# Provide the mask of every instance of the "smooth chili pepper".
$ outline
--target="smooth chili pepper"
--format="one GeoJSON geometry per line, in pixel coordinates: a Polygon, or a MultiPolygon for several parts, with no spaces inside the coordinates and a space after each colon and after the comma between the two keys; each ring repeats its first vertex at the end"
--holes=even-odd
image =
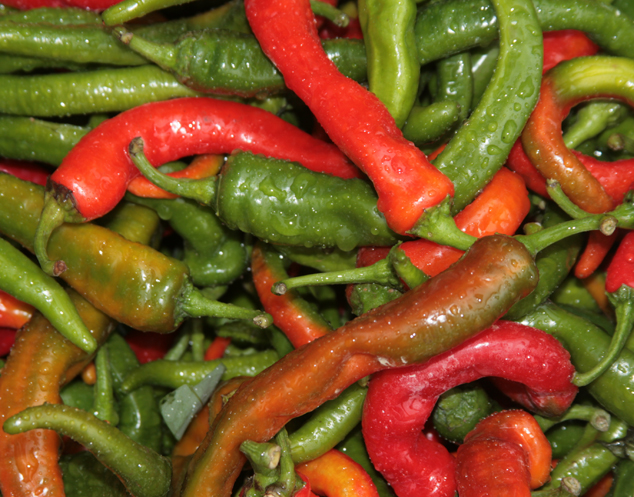
{"type": "Polygon", "coordinates": [[[626,117],[627,108],[624,104],[617,102],[593,101],[595,102],[589,102],[577,110],[574,122],[569,126],[563,136],[564,143],[569,148],[574,149],[580,146],[584,142],[599,135],[607,128],[616,124],[621,120],[626,117]]]}
{"type": "Polygon", "coordinates": [[[101,347],[97,353],[94,361],[97,375],[97,380],[94,386],[94,399],[92,408],[90,412],[99,419],[108,423],[116,427],[119,421],[119,416],[114,404],[114,399],[113,384],[110,363],[110,355],[107,348],[101,347]]]}
{"type": "Polygon", "coordinates": [[[425,209],[437,204],[453,193],[453,186],[449,180],[429,163],[423,153],[404,138],[386,108],[374,95],[341,74],[329,60],[321,48],[308,1],[288,0],[283,3],[260,0],[244,2],[250,25],[264,52],[278,68],[284,77],[287,87],[296,93],[308,106],[335,144],[370,177],[379,196],[378,208],[386,217],[389,226],[399,234],[404,234],[414,225],[425,209]]]}
{"type": "Polygon", "coordinates": [[[36,8],[47,7],[61,8],[68,7],[76,7],[98,11],[103,10],[118,2],[115,0],[8,0],[7,5],[23,10],[27,10],[36,8]]]}
{"type": "Polygon", "coordinates": [[[368,66],[367,77],[370,91],[375,94],[386,107],[394,119],[397,127],[402,128],[413,106],[418,92],[420,67],[416,54],[414,27],[417,10],[415,0],[388,1],[382,0],[362,0],[358,6],[360,23],[366,48],[368,66]]]}
{"type": "MultiPolygon", "coordinates": [[[[472,203],[455,216],[456,226],[471,236],[480,237],[498,233],[513,235],[529,212],[528,194],[521,178],[503,167],[472,203]]],[[[274,293],[281,294],[287,289],[308,284],[353,283],[378,283],[398,288],[400,283],[392,268],[392,261],[384,258],[388,255],[388,250],[378,251],[374,252],[377,260],[370,264],[362,263],[363,271],[358,268],[330,273],[320,273],[279,280],[273,288],[274,293]]],[[[443,245],[424,239],[419,239],[412,241],[406,241],[395,249],[409,258],[415,267],[432,277],[443,271],[460,258],[464,252],[458,249],[443,245]]]]}
{"type": "MultiPolygon", "coordinates": [[[[196,91],[207,93],[234,95],[244,97],[262,97],[279,93],[286,90],[284,79],[276,67],[266,58],[253,35],[221,29],[206,30],[189,32],[178,39],[175,44],[156,43],[122,27],[118,27],[113,31],[119,39],[134,51],[177,77],[180,82],[196,91]]],[[[321,43],[328,57],[343,74],[357,81],[364,81],[367,76],[366,61],[363,44],[350,42],[344,43],[334,40],[321,43]]]]}
{"type": "Polygon", "coordinates": [[[51,172],[39,165],[28,162],[6,159],[0,160],[0,170],[24,180],[29,181],[44,186],[51,172]]]}
{"type": "Polygon", "coordinates": [[[309,411],[338,394],[341,390],[369,373],[414,362],[424,361],[487,327],[517,299],[526,294],[534,285],[536,276],[532,259],[521,244],[505,236],[491,236],[477,241],[465,256],[449,270],[410,291],[391,303],[347,323],[334,332],[324,336],[288,354],[258,376],[244,383],[228,402],[190,465],[183,495],[230,495],[232,485],[243,462],[238,449],[239,444],[247,438],[257,442],[269,440],[289,419],[309,411]],[[468,325],[460,316],[465,310],[469,308],[470,317],[468,325]],[[322,373],[330,370],[330,378],[325,383],[322,373]],[[496,299],[489,299],[490,292],[495,292],[496,299]],[[299,387],[289,389],[289,381],[299,387]],[[301,384],[293,383],[301,377],[301,384]],[[266,402],[256,402],[266,397],[266,402]]]}
{"type": "Polygon", "coordinates": [[[11,295],[1,290],[0,291],[0,326],[4,328],[10,328],[17,329],[22,327],[32,316],[34,311],[34,307],[17,299],[11,295]]]}
{"type": "Polygon", "coordinates": [[[361,466],[345,454],[337,450],[333,449],[319,457],[308,462],[296,466],[297,471],[307,478],[310,483],[310,488],[320,495],[325,495],[329,497],[335,497],[347,495],[353,495],[361,497],[378,497],[378,493],[374,484],[369,476],[361,466]]]}
{"type": "Polygon", "coordinates": [[[586,246],[577,263],[574,270],[575,277],[582,279],[589,277],[593,272],[597,270],[617,240],[617,233],[607,236],[599,232],[594,231],[589,233],[586,246]]]}
{"type": "Polygon", "coordinates": [[[10,351],[15,341],[16,331],[14,328],[0,327],[0,357],[6,356],[10,351]]]}
{"type": "MultiPolygon", "coordinates": [[[[15,343],[0,376],[0,423],[29,406],[45,403],[60,403],[59,388],[77,376],[92,357],[61,336],[41,314],[37,313],[18,333],[15,343]]],[[[34,432],[13,437],[0,430],[0,452],[5,455],[0,460],[0,489],[4,495],[22,495],[26,493],[36,494],[46,492],[53,494],[62,490],[61,474],[57,463],[60,439],[54,432],[34,432]]],[[[99,343],[103,343],[114,328],[115,323],[71,290],[70,296],[80,315],[99,343]]]]}
{"type": "Polygon", "coordinates": [[[606,96],[633,101],[633,95],[627,86],[617,82],[627,80],[630,72],[634,71],[634,66],[629,59],[597,56],[569,60],[560,64],[546,75],[542,84],[539,102],[522,133],[522,145],[530,160],[545,177],[558,180],[564,192],[576,205],[589,212],[605,212],[613,207],[614,201],[602,187],[600,182],[581,164],[577,158],[565,145],[559,131],[561,122],[573,105],[587,99],[598,96],[606,96]]]}
{"type": "Polygon", "coordinates": [[[0,280],[0,287],[18,299],[31,305],[39,310],[64,337],[83,350],[89,353],[95,352],[98,346],[96,341],[81,319],[67,294],[59,283],[48,275],[44,274],[34,262],[18,249],[4,238],[0,238],[0,261],[3,267],[3,271],[0,280]]]}
{"type": "Polygon", "coordinates": [[[500,321],[489,329],[423,364],[400,370],[396,369],[383,372],[373,377],[364,407],[363,430],[367,448],[373,463],[399,495],[419,494],[424,495],[452,496],[457,488],[454,473],[454,459],[442,445],[428,440],[421,432],[439,396],[454,386],[486,376],[497,376],[525,384],[522,399],[533,409],[556,415],[568,408],[578,390],[570,382],[574,372],[568,354],[558,342],[537,330],[507,321],[500,321]]]}
{"type": "Polygon", "coordinates": [[[183,385],[192,385],[199,382],[221,363],[227,368],[223,376],[223,380],[227,380],[237,376],[255,376],[275,362],[278,358],[276,352],[271,349],[246,355],[234,357],[226,357],[211,361],[193,361],[159,360],[150,362],[136,368],[127,375],[121,386],[121,392],[128,393],[146,385],[166,387],[170,389],[175,389],[183,385]]]}
{"type": "Polygon", "coordinates": [[[612,495],[615,497],[631,497],[634,493],[634,461],[627,459],[623,459],[617,464],[615,472],[615,478],[612,495]]]}
{"type": "Polygon", "coordinates": [[[561,62],[577,57],[594,55],[598,52],[599,48],[586,34],[579,30],[567,29],[568,30],[551,31],[544,33],[543,37],[544,53],[543,72],[546,72],[561,62]]]}
{"type": "Polygon", "coordinates": [[[273,318],[273,323],[284,332],[295,348],[299,347],[311,341],[332,331],[332,326],[308,302],[295,292],[290,292],[282,296],[276,295],[271,292],[273,284],[288,276],[281,257],[272,247],[258,242],[254,247],[251,257],[251,264],[255,288],[264,308],[273,318]]]}
{"type": "Polygon", "coordinates": [[[231,339],[219,336],[214,338],[214,339],[205,351],[204,358],[205,361],[219,359],[223,357],[224,353],[228,346],[231,342],[231,339]]]}
{"type": "Polygon", "coordinates": [[[58,8],[54,7],[43,7],[45,6],[27,10],[16,10],[4,14],[1,18],[2,21],[9,21],[19,23],[45,23],[51,25],[90,25],[88,24],[98,25],[102,24],[101,18],[97,12],[87,10],[77,7],[58,8]]]}
{"type": "MultiPolygon", "coordinates": [[[[261,325],[266,326],[269,320],[268,316],[256,310],[250,310],[208,299],[192,285],[185,265],[158,252],[146,245],[129,241],[105,228],[90,224],[79,226],[66,225],[59,228],[52,236],[49,246],[50,253],[64,257],[67,261],[67,269],[61,277],[96,306],[123,323],[135,329],[167,333],[175,330],[186,316],[223,315],[227,317],[253,319],[261,325]],[[152,275],[152,279],[148,281],[147,275],[152,275]]],[[[40,187],[5,174],[0,173],[0,190],[5,194],[1,196],[2,206],[0,220],[0,231],[29,249],[33,249],[33,241],[38,221],[44,202],[44,193],[40,187]],[[20,216],[15,215],[16,210],[20,211],[20,216]]]]}
{"type": "Polygon", "coordinates": [[[464,53],[452,56],[442,60],[437,63],[437,69],[438,79],[435,97],[435,101],[451,101],[456,102],[459,106],[459,112],[458,123],[461,124],[470,114],[473,98],[473,82],[471,62],[471,57],[469,53],[464,53]]]}
{"type": "Polygon", "coordinates": [[[127,437],[114,427],[91,414],[76,408],[62,405],[42,405],[28,408],[3,422],[3,430],[10,434],[17,434],[36,429],[52,429],[62,434],[69,436],[91,450],[96,457],[117,474],[128,490],[133,494],[142,497],[162,497],[168,494],[171,478],[171,466],[168,459],[150,450],[127,437]],[[126,454],[125,458],[121,457],[121,453],[126,454]]]}
{"type": "Polygon", "coordinates": [[[478,496],[484,493],[530,497],[530,490],[540,487],[548,480],[550,474],[551,452],[550,444],[533,417],[523,410],[509,410],[494,414],[480,422],[465,438],[465,443],[458,448],[456,477],[459,494],[464,497],[478,496]]]}
{"type": "Polygon", "coordinates": [[[248,265],[247,249],[242,234],[225,226],[210,207],[200,205],[193,201],[184,198],[169,200],[140,198],[127,195],[125,199],[154,209],[163,220],[167,220],[174,231],[184,239],[183,246],[184,252],[182,260],[188,267],[194,284],[202,287],[224,285],[232,282],[242,274],[248,265]]]}
{"type": "MultiPolygon", "coordinates": [[[[429,3],[420,11],[415,27],[419,60],[422,65],[462,52],[477,46],[487,46],[498,37],[498,21],[491,0],[451,0],[445,2],[429,3]]],[[[533,0],[541,29],[545,32],[573,29],[585,32],[593,42],[609,53],[626,57],[631,56],[634,39],[633,29],[634,20],[620,13],[618,9],[603,2],[595,2],[591,0],[533,0]]]]}
{"type": "Polygon", "coordinates": [[[141,136],[148,145],[150,161],[158,165],[183,156],[199,153],[222,153],[241,147],[251,151],[298,161],[308,168],[347,177],[359,175],[335,147],[312,138],[300,130],[271,114],[256,108],[232,102],[209,99],[177,99],[138,107],[104,122],[81,140],[51,177],[43,219],[38,225],[37,248],[36,252],[41,263],[52,272],[51,263],[47,261],[45,246],[51,231],[63,221],[80,222],[92,220],[110,211],[121,199],[129,182],[140,174],[127,154],[128,145],[133,138],[141,136]],[[103,167],[92,168],[93,161],[109,164],[109,172],[103,171],[103,167]],[[286,137],[284,144],[275,138],[281,135],[286,137]]]}
{"type": "Polygon", "coordinates": [[[282,160],[272,159],[246,152],[238,152],[231,155],[218,176],[194,181],[178,181],[165,175],[153,168],[144,155],[143,141],[135,138],[130,146],[130,155],[134,164],[151,181],[166,190],[195,200],[204,205],[213,206],[218,216],[229,228],[252,234],[266,242],[310,247],[337,248],[345,252],[364,245],[392,245],[400,239],[387,225],[385,218],[378,210],[376,194],[368,183],[357,178],[346,179],[308,170],[298,164],[282,160]],[[269,212],[275,212],[275,216],[271,219],[269,212]]]}
{"type": "Polygon", "coordinates": [[[131,330],[125,337],[126,341],[135,354],[138,360],[141,364],[156,360],[161,359],[169,349],[175,338],[170,335],[147,332],[142,332],[135,330],[131,330]]]}
{"type": "Polygon", "coordinates": [[[106,495],[110,497],[125,497],[129,495],[125,487],[117,477],[88,451],[84,451],[73,454],[65,454],[60,459],[60,467],[62,468],[64,488],[65,495],[69,497],[83,495],[106,495]]]}
{"type": "Polygon", "coordinates": [[[461,108],[458,103],[452,100],[443,100],[431,104],[427,106],[414,106],[409,114],[405,123],[402,128],[404,137],[419,146],[429,143],[438,139],[451,129],[453,125],[459,121],[461,108]]]}

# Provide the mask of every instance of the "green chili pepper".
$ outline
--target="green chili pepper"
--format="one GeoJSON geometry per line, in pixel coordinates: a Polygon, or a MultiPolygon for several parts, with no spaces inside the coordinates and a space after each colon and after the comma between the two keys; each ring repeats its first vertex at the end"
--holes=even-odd
{"type": "Polygon", "coordinates": [[[40,23],[57,26],[82,25],[102,25],[102,21],[98,13],[92,11],[79,8],[68,7],[63,9],[50,7],[43,7],[27,10],[19,10],[3,15],[0,20],[1,22],[9,21],[17,23],[40,23]]]}
{"type": "MultiPolygon", "coordinates": [[[[207,299],[192,285],[185,265],[160,253],[145,245],[131,242],[107,229],[91,224],[63,227],[55,231],[48,246],[49,253],[63,259],[69,268],[61,276],[68,284],[76,289],[99,308],[119,321],[141,331],[172,332],[186,316],[195,317],[214,315],[237,319],[252,319],[259,325],[266,327],[270,322],[266,314],[207,299]]],[[[32,249],[35,231],[44,201],[43,189],[6,174],[0,174],[0,190],[7,193],[0,196],[0,231],[26,247],[32,249]],[[21,216],[14,215],[17,208],[21,216]]]]}
{"type": "Polygon", "coordinates": [[[119,417],[114,404],[114,397],[112,381],[112,375],[110,369],[110,363],[109,352],[107,348],[102,347],[98,352],[95,359],[95,364],[97,375],[97,381],[95,385],[94,396],[94,402],[92,412],[98,419],[107,422],[113,426],[117,425],[119,421],[119,417]]]}
{"type": "Polygon", "coordinates": [[[560,423],[547,432],[546,435],[551,445],[553,459],[560,459],[564,457],[577,445],[585,430],[583,425],[577,422],[560,423]]]}
{"type": "Polygon", "coordinates": [[[63,476],[64,490],[66,497],[93,497],[98,495],[101,497],[128,497],[129,495],[121,481],[107,468],[101,463],[88,451],[84,451],[75,454],[62,456],[60,460],[60,465],[63,476]]]}
{"type": "Polygon", "coordinates": [[[152,385],[175,389],[185,384],[193,385],[201,381],[206,376],[219,364],[225,365],[226,369],[222,380],[226,380],[238,376],[254,376],[275,362],[278,358],[277,354],[272,350],[265,351],[237,357],[230,357],[209,361],[194,362],[190,361],[160,360],[149,362],[140,366],[129,373],[121,386],[121,391],[125,393],[132,392],[145,385],[152,385]]]}
{"type": "Polygon", "coordinates": [[[299,246],[279,245],[275,249],[285,257],[294,262],[320,271],[334,271],[354,268],[356,263],[356,251],[345,251],[335,248],[322,249],[314,247],[308,248],[299,246]]]}
{"type": "Polygon", "coordinates": [[[64,404],[79,408],[88,411],[92,408],[94,397],[94,387],[84,382],[83,380],[79,379],[80,380],[73,381],[69,383],[60,390],[60,396],[64,404]]]}
{"type": "Polygon", "coordinates": [[[63,336],[86,352],[93,353],[97,348],[97,342],[85,325],[64,289],[51,277],[42,272],[40,268],[30,259],[5,239],[0,238],[0,262],[3,268],[0,278],[0,288],[20,300],[30,304],[37,308],[63,336]]]}
{"type": "Polygon", "coordinates": [[[5,421],[3,428],[7,433],[14,434],[40,428],[53,429],[72,438],[88,448],[104,464],[117,474],[132,494],[141,497],[165,497],[169,491],[171,476],[171,465],[168,459],[131,440],[114,427],[87,412],[67,406],[50,404],[28,408],[5,421]]]}
{"type": "Polygon", "coordinates": [[[461,108],[459,104],[452,100],[443,100],[431,104],[427,106],[414,106],[411,111],[403,128],[403,134],[406,139],[413,141],[416,145],[421,146],[438,139],[453,127],[460,120],[461,108]]]}
{"type": "Polygon", "coordinates": [[[495,70],[497,58],[499,55],[499,44],[495,42],[484,48],[477,47],[471,50],[471,64],[473,75],[473,98],[472,105],[477,106],[483,95],[492,77],[495,70]]]}
{"type": "Polygon", "coordinates": [[[416,0],[361,0],[358,5],[360,22],[363,33],[367,56],[369,90],[375,94],[386,106],[399,128],[403,126],[414,104],[418,90],[420,67],[416,54],[414,27],[416,15],[416,0]]]}
{"type": "Polygon", "coordinates": [[[592,101],[579,109],[576,115],[576,119],[566,131],[564,135],[564,142],[568,148],[575,148],[585,141],[594,137],[602,132],[608,127],[616,124],[625,117],[627,107],[623,103],[615,102],[592,101]]]}
{"type": "Polygon", "coordinates": [[[202,206],[193,201],[181,198],[171,200],[142,198],[127,193],[126,199],[151,208],[156,211],[163,220],[169,221],[170,225],[184,240],[184,253],[183,262],[189,267],[193,283],[198,286],[214,286],[227,284],[234,280],[242,274],[248,265],[247,252],[241,233],[229,229],[223,225],[210,207],[202,206]]]}
{"type": "Polygon", "coordinates": [[[471,55],[465,52],[461,54],[457,54],[437,62],[438,80],[437,89],[435,97],[435,101],[449,101],[456,102],[459,106],[459,113],[458,122],[461,123],[469,116],[473,99],[473,95],[474,89],[471,62],[471,55]]]}
{"type": "Polygon", "coordinates": [[[634,460],[626,459],[621,461],[616,465],[615,476],[615,480],[613,484],[613,490],[612,497],[630,497],[634,496],[634,460]]]}
{"type": "Polygon", "coordinates": [[[377,196],[366,182],[356,179],[348,180],[310,171],[298,164],[259,156],[246,152],[236,153],[231,156],[217,177],[186,182],[180,182],[157,171],[147,160],[143,152],[141,138],[132,141],[130,151],[131,159],[148,179],[167,191],[195,199],[204,205],[213,205],[220,219],[231,229],[238,229],[271,243],[297,245],[308,247],[336,247],[346,252],[362,245],[393,245],[397,240],[396,235],[388,228],[385,219],[376,206],[377,196]]]}
{"type": "Polygon", "coordinates": [[[349,298],[349,302],[355,315],[359,316],[375,308],[394,300],[403,294],[400,290],[375,283],[355,284],[349,298]]]}
{"type": "Polygon", "coordinates": [[[293,460],[296,464],[309,461],[318,457],[334,447],[345,438],[360,421],[367,389],[356,383],[349,387],[336,398],[326,402],[313,412],[310,419],[298,429],[290,434],[290,445],[293,460]]]}

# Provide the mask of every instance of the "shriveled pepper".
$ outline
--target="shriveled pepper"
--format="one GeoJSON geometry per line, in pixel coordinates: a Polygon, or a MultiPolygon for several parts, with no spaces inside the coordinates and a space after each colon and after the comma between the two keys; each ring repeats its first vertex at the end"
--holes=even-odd
{"type": "Polygon", "coordinates": [[[130,141],[140,135],[148,145],[149,160],[157,165],[188,155],[204,153],[223,153],[238,148],[300,162],[308,168],[347,177],[358,176],[358,172],[335,146],[315,139],[288,123],[265,111],[239,103],[203,98],[164,101],[137,107],[104,122],[83,138],[65,158],[62,164],[51,176],[43,216],[38,225],[35,247],[39,262],[47,272],[54,272],[54,265],[46,254],[46,243],[52,231],[63,222],[86,222],[106,214],[121,200],[130,181],[140,174],[129,158],[127,152],[130,141]],[[285,136],[285,143],[280,143],[278,136],[285,136]],[[108,170],[104,171],[103,164],[108,164],[108,170]]]}
{"type": "Polygon", "coordinates": [[[283,74],[287,87],[296,93],[308,106],[335,144],[371,178],[379,197],[378,208],[386,217],[389,226],[398,233],[405,234],[416,222],[426,208],[434,206],[453,194],[452,182],[431,165],[422,152],[404,138],[384,105],[372,94],[355,82],[342,75],[326,56],[321,46],[308,0],[288,0],[284,2],[265,0],[250,0],[244,3],[249,23],[264,52],[283,74]]]}
{"type": "Polygon", "coordinates": [[[473,431],[468,434],[463,445],[458,448],[457,457],[457,480],[459,494],[464,497],[474,497],[486,493],[503,495],[530,496],[530,490],[540,487],[548,480],[550,474],[551,448],[549,443],[535,419],[525,411],[511,410],[494,414],[479,423],[473,431]]]}
{"type": "Polygon", "coordinates": [[[488,327],[509,306],[533,287],[536,276],[532,259],[521,244],[505,236],[491,236],[477,241],[465,256],[449,270],[421,285],[389,304],[347,323],[336,331],[291,352],[257,377],[246,381],[231,398],[219,416],[189,468],[183,495],[202,495],[228,496],[244,460],[237,448],[245,438],[261,442],[269,440],[288,420],[311,410],[336,395],[345,387],[372,372],[425,360],[458,344],[466,338],[488,327]],[[468,307],[470,316],[468,323],[462,318],[468,307]],[[326,382],[323,373],[326,369],[330,374],[326,382]],[[497,296],[490,300],[491,291],[497,296]]]}
{"type": "Polygon", "coordinates": [[[559,343],[538,330],[506,321],[500,321],[492,327],[449,351],[435,357],[427,363],[400,370],[396,369],[382,372],[373,377],[364,407],[363,430],[368,452],[374,464],[399,495],[428,495],[452,497],[456,489],[454,460],[442,444],[428,440],[421,431],[440,395],[451,388],[487,376],[496,376],[524,384],[518,397],[531,409],[557,415],[565,411],[575,397],[577,389],[570,381],[575,370],[569,362],[569,355],[559,343]]]}

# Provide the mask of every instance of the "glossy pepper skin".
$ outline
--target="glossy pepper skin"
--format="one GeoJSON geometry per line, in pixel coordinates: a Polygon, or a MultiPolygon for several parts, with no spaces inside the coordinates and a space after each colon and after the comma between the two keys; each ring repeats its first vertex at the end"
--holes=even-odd
{"type": "MultiPolygon", "coordinates": [[[[0,423],[26,408],[46,402],[53,404],[60,403],[59,389],[82,371],[93,357],[62,337],[41,314],[37,313],[18,333],[15,344],[0,375],[0,423]]],[[[58,434],[47,431],[12,436],[0,430],[0,452],[5,456],[0,459],[0,489],[4,495],[36,495],[46,492],[50,495],[61,494],[63,488],[60,471],[57,463],[60,441],[58,434]]],[[[96,309],[72,290],[70,296],[80,315],[99,343],[103,343],[115,327],[115,322],[96,309]]]]}
{"type": "Polygon", "coordinates": [[[551,458],[551,447],[535,418],[525,411],[516,410],[498,412],[482,421],[465,437],[465,443],[458,448],[457,457],[457,477],[459,494],[464,497],[474,497],[482,495],[501,495],[530,497],[530,490],[542,486],[549,479],[551,458]]]}
{"type": "Polygon", "coordinates": [[[286,355],[263,373],[244,383],[224,408],[190,467],[183,495],[203,495],[228,496],[244,461],[238,449],[242,440],[267,441],[290,419],[312,410],[358,379],[382,369],[423,361],[458,344],[470,336],[488,327],[514,302],[532,289],[537,277],[532,258],[521,243],[504,236],[491,236],[477,241],[461,261],[448,270],[390,303],[347,323],[336,331],[286,355]],[[462,317],[468,308],[471,317],[468,325],[462,317]],[[328,381],[324,381],[323,370],[331,371],[328,381]]]}
{"type": "Polygon", "coordinates": [[[574,373],[568,353],[556,340],[539,330],[507,321],[500,321],[487,330],[423,364],[401,369],[393,369],[376,374],[371,381],[364,408],[363,431],[367,449],[375,467],[380,471],[399,495],[422,495],[452,497],[456,490],[455,461],[442,444],[427,440],[422,430],[439,396],[450,388],[488,376],[499,377],[522,383],[522,401],[528,408],[557,416],[569,407],[578,390],[570,381],[574,373]]]}
{"type": "Polygon", "coordinates": [[[379,197],[379,210],[385,214],[389,226],[398,233],[403,234],[411,228],[426,208],[436,205],[453,194],[453,186],[449,180],[431,165],[422,152],[404,138],[384,105],[372,94],[356,83],[342,75],[326,56],[320,44],[308,0],[286,0],[282,3],[269,0],[250,0],[244,3],[249,23],[264,52],[283,74],[287,87],[296,93],[309,107],[324,129],[339,148],[371,178],[379,197]]]}

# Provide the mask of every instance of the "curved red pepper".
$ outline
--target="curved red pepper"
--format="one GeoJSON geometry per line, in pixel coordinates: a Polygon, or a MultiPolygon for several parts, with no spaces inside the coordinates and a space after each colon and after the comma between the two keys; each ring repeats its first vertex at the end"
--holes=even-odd
{"type": "Polygon", "coordinates": [[[478,497],[484,495],[501,495],[519,497],[530,497],[530,490],[541,486],[549,479],[551,462],[551,446],[534,417],[522,410],[512,410],[496,413],[481,421],[465,438],[465,443],[458,448],[456,477],[458,485],[458,489],[460,497],[478,497]]]}
{"type": "Polygon", "coordinates": [[[10,159],[0,159],[0,171],[5,172],[26,181],[29,181],[44,186],[51,172],[43,167],[29,162],[10,159]]]}
{"type": "Polygon", "coordinates": [[[72,193],[72,202],[79,214],[87,221],[100,217],[110,211],[123,197],[129,182],[141,174],[127,154],[130,141],[139,135],[144,139],[146,155],[152,164],[159,165],[189,155],[216,153],[228,153],[238,148],[277,158],[299,162],[309,169],[348,178],[359,176],[359,172],[336,147],[313,138],[299,129],[268,112],[240,103],[200,97],[176,99],[146,104],[124,112],[102,123],[82,138],[66,157],[50,179],[54,189],[66,189],[72,193]]]}
{"type": "Polygon", "coordinates": [[[543,74],[560,62],[577,57],[595,55],[599,50],[599,46],[590,40],[584,32],[570,29],[545,32],[543,34],[543,47],[544,51],[543,74]]]}
{"type": "Polygon", "coordinates": [[[426,208],[434,206],[453,194],[453,183],[436,169],[416,146],[405,139],[386,108],[376,96],[354,81],[342,75],[326,55],[319,40],[309,0],[246,0],[245,7],[249,23],[264,52],[283,74],[286,85],[305,102],[333,141],[372,181],[379,197],[378,208],[385,215],[388,225],[396,232],[404,234],[413,227],[426,208]]]}
{"type": "Polygon", "coordinates": [[[500,322],[453,349],[435,357],[426,363],[400,370],[390,370],[375,374],[371,382],[364,406],[363,431],[366,446],[374,464],[400,496],[416,495],[453,497],[456,487],[454,475],[454,459],[442,445],[428,440],[421,432],[439,396],[450,388],[488,376],[497,376],[526,385],[522,392],[529,408],[554,415],[560,414],[570,405],[578,390],[571,382],[574,372],[568,353],[556,339],[538,330],[508,321],[500,322]]]}
{"type": "Polygon", "coordinates": [[[345,454],[335,449],[332,449],[321,456],[313,460],[296,466],[297,472],[309,482],[309,490],[314,490],[317,494],[329,497],[344,497],[348,496],[363,497],[378,497],[379,495],[375,485],[370,477],[362,467],[345,454]]]}

